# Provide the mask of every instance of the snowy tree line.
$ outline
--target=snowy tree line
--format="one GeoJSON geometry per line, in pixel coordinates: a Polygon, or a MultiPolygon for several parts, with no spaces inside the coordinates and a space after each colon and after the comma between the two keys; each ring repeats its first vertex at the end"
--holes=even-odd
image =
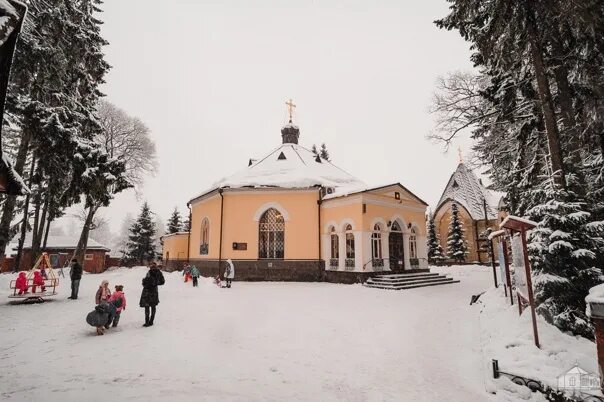
{"type": "Polygon", "coordinates": [[[457,30],[470,45],[477,73],[453,73],[438,82],[433,104],[436,115],[436,129],[432,136],[449,144],[460,133],[471,129],[477,162],[486,167],[494,188],[506,192],[509,213],[536,220],[540,225],[531,233],[529,246],[539,314],[563,330],[592,339],[592,328],[585,315],[585,297],[589,288],[601,282],[604,259],[604,102],[604,8],[599,0],[572,2],[564,1],[450,0],[450,13],[435,24],[442,29],[457,30]]]}
{"type": "Polygon", "coordinates": [[[90,230],[95,227],[94,218],[99,209],[109,205],[115,194],[141,184],[141,176],[155,169],[155,149],[145,125],[107,102],[101,101],[102,94],[98,89],[110,67],[104,58],[103,48],[107,43],[100,33],[101,22],[98,17],[102,0],[28,0],[28,11],[15,54],[8,93],[4,125],[6,135],[4,149],[14,158],[16,171],[25,179],[32,193],[23,199],[12,196],[2,197],[0,224],[0,253],[4,253],[8,242],[17,234],[19,239],[18,265],[25,234],[32,231],[32,252],[35,257],[45,246],[52,222],[63,215],[68,207],[81,203],[85,210],[76,256],[81,259],[84,255],[90,230]]]}

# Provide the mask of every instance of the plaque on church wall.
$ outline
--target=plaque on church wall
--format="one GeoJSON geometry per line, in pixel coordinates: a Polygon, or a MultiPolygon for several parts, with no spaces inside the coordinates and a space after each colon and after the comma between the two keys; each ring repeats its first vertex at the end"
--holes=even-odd
{"type": "Polygon", "coordinates": [[[240,243],[234,242],[233,245],[233,250],[243,250],[241,251],[247,250],[247,243],[240,243]]]}

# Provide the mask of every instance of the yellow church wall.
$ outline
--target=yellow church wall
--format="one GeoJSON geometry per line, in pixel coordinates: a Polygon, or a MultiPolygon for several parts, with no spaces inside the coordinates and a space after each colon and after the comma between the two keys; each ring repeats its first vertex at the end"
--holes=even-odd
{"type": "Polygon", "coordinates": [[[164,261],[173,260],[186,260],[187,256],[188,238],[188,233],[180,233],[176,234],[168,235],[162,237],[163,246],[162,249],[162,256],[164,261]]]}
{"type": "Polygon", "coordinates": [[[217,192],[216,194],[199,202],[191,204],[191,222],[190,259],[217,259],[219,255],[220,229],[220,216],[221,200],[220,196],[217,192]],[[201,236],[201,227],[202,221],[207,218],[210,226],[209,235],[208,254],[204,255],[200,254],[201,236]]]}
{"type": "MultiPolygon", "coordinates": [[[[403,220],[403,224],[406,225],[410,223],[415,226],[418,235],[424,236],[426,235],[425,212],[425,206],[423,210],[416,210],[421,207],[419,204],[412,207],[407,207],[403,205],[397,204],[391,206],[377,205],[367,202],[366,212],[363,216],[363,230],[368,231],[372,231],[376,220],[380,218],[386,222],[394,220],[397,217],[403,220]]],[[[403,231],[409,230],[405,227],[403,227],[403,231]]]]}
{"type": "MultiPolygon", "coordinates": [[[[318,214],[317,207],[318,191],[262,191],[230,191],[226,190],[222,193],[224,197],[222,259],[258,259],[258,220],[262,212],[273,206],[282,212],[285,218],[285,242],[284,259],[318,259],[318,214]],[[233,250],[233,243],[247,243],[247,250],[233,250]]],[[[220,195],[216,195],[209,201],[196,203],[192,207],[192,216],[191,258],[219,259],[220,229],[220,195]],[[210,238],[209,253],[206,257],[199,254],[199,247],[201,235],[201,223],[205,215],[210,219],[210,238]]]]}
{"type": "Polygon", "coordinates": [[[361,230],[362,222],[362,201],[360,196],[346,203],[338,202],[341,200],[325,201],[321,210],[322,233],[328,233],[329,227],[334,224],[337,232],[342,232],[344,229],[343,225],[348,222],[353,226],[353,230],[361,230]]]}

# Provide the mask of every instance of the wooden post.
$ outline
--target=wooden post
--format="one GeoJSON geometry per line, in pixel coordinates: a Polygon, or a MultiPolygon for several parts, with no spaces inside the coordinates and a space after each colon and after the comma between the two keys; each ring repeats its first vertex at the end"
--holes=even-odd
{"type": "Polygon", "coordinates": [[[511,283],[511,277],[509,267],[509,257],[507,251],[507,243],[504,236],[501,238],[503,245],[502,250],[503,248],[503,254],[505,266],[505,273],[510,292],[510,297],[511,305],[515,304],[514,303],[512,288],[511,283]]]}
{"type": "MultiPolygon", "coordinates": [[[[493,273],[494,284],[495,288],[498,288],[498,284],[496,270],[496,265],[494,257],[493,239],[492,238],[489,242],[490,251],[491,255],[491,262],[493,273]]],[[[504,284],[504,288],[505,290],[505,286],[504,284]]],[[[507,297],[507,292],[506,295],[507,297]]]]}
{"type": "Polygon", "coordinates": [[[532,320],[534,336],[535,345],[540,348],[537,325],[535,306],[533,291],[531,274],[530,265],[528,254],[526,236],[526,231],[523,226],[521,229],[521,237],[523,249],[525,270],[528,290],[529,305],[530,305],[532,320]]]}

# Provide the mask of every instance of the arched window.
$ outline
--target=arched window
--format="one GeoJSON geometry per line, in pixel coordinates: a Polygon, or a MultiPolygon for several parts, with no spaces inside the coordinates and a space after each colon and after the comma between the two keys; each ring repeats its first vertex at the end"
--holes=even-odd
{"type": "Polygon", "coordinates": [[[200,254],[205,255],[207,255],[209,251],[209,232],[210,228],[209,221],[206,217],[202,220],[201,229],[201,235],[200,254]]]}
{"type": "Polygon", "coordinates": [[[400,226],[398,222],[396,221],[394,221],[391,226],[391,231],[396,232],[400,232],[402,231],[400,226]]]}
{"type": "Polygon", "coordinates": [[[330,251],[331,249],[330,258],[333,259],[338,259],[339,257],[339,237],[334,227],[331,227],[330,242],[330,251]]]}
{"type": "Polygon", "coordinates": [[[284,219],[281,213],[272,207],[262,214],[259,223],[259,258],[272,259],[284,259],[284,230],[285,228],[284,219]]]}
{"type": "Polygon", "coordinates": [[[417,239],[416,232],[415,228],[412,228],[410,234],[409,245],[410,243],[410,258],[415,259],[417,259],[417,239]]]}
{"type": "Polygon", "coordinates": [[[374,230],[371,237],[372,249],[372,258],[375,259],[382,259],[382,249],[381,232],[381,228],[379,224],[375,224],[373,230],[374,230]]]}
{"type": "Polygon", "coordinates": [[[355,240],[354,235],[352,231],[352,226],[348,223],[345,228],[346,250],[346,255],[345,268],[354,268],[355,264],[355,240]]]}

